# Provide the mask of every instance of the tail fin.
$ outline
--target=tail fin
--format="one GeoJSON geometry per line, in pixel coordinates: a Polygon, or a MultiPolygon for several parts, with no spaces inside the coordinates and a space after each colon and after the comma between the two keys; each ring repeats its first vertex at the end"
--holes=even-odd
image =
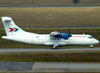
{"type": "Polygon", "coordinates": [[[15,25],[15,24],[11,17],[1,17],[3,23],[7,36],[17,35],[18,34],[22,34],[24,32],[26,32],[22,30],[22,29],[15,25]]]}

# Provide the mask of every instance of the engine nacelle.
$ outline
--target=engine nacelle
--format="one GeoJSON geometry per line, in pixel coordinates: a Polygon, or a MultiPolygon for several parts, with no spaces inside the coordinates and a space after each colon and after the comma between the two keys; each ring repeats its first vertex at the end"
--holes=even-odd
{"type": "Polygon", "coordinates": [[[67,39],[72,36],[70,35],[72,34],[66,33],[62,33],[55,31],[53,32],[52,33],[51,31],[50,36],[56,37],[55,38],[67,39]]]}
{"type": "Polygon", "coordinates": [[[72,34],[66,33],[60,33],[60,34],[53,36],[57,38],[67,39],[72,36],[70,35],[72,34]]]}

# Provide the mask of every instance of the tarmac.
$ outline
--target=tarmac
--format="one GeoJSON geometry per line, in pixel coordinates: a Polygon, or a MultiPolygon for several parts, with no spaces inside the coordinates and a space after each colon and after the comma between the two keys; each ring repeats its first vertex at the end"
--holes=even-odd
{"type": "MultiPolygon", "coordinates": [[[[100,26],[19,26],[22,28],[100,28],[100,26]]],[[[2,26],[0,26],[0,28],[5,28],[2,26]]]]}
{"type": "Polygon", "coordinates": [[[31,52],[75,52],[73,53],[78,52],[89,52],[96,51],[100,51],[100,48],[66,48],[56,49],[52,49],[44,48],[46,49],[42,48],[10,48],[12,49],[8,48],[1,48],[0,50],[0,54],[14,53],[18,53],[19,51],[19,53],[26,52],[26,53],[31,52]]]}
{"type": "Polygon", "coordinates": [[[64,62],[33,62],[35,63],[29,62],[0,62],[0,72],[100,72],[100,63],[78,63],[64,62]]]}

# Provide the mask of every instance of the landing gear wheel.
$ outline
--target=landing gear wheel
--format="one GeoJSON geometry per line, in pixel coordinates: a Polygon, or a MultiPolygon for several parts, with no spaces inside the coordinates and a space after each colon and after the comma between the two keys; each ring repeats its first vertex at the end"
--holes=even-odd
{"type": "Polygon", "coordinates": [[[90,48],[93,48],[94,46],[95,45],[90,45],[90,48]]]}

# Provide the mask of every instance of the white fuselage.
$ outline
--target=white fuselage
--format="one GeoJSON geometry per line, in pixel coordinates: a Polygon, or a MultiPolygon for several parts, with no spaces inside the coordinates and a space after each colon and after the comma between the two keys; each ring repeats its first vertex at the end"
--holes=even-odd
{"type": "Polygon", "coordinates": [[[5,39],[12,40],[16,41],[21,42],[32,44],[48,45],[56,45],[54,44],[61,45],[92,45],[97,44],[100,42],[94,38],[90,35],[82,34],[72,34],[71,38],[70,36],[69,39],[54,38],[52,37],[48,34],[37,34],[26,32],[26,34],[15,36],[4,36],[1,38],[5,39]]]}
{"type": "Polygon", "coordinates": [[[71,34],[71,35],[68,33],[51,32],[50,34],[38,34],[27,32],[23,30],[15,24],[11,17],[5,16],[3,17],[1,17],[2,23],[3,23],[6,34],[6,36],[2,36],[3,39],[6,39],[15,41],[27,43],[32,44],[48,45],[53,45],[53,48],[56,48],[56,46],[63,45],[90,45],[92,48],[94,44],[98,44],[100,42],[94,38],[90,35],[82,34],[71,34]]]}

